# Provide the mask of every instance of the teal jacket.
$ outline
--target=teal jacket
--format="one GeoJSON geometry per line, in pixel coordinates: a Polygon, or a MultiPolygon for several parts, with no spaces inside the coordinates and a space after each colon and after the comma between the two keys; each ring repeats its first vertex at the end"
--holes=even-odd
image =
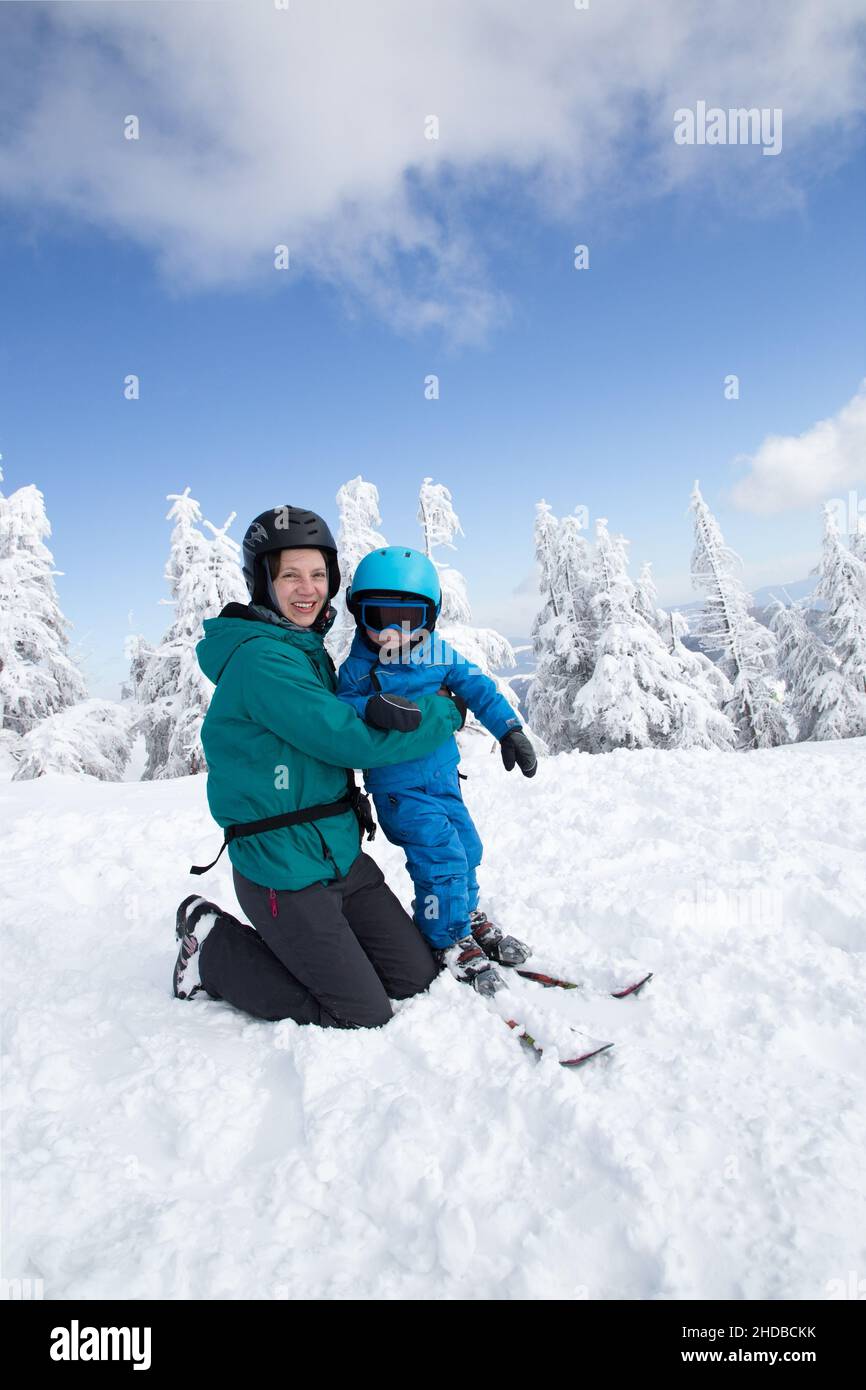
{"type": "MultiPolygon", "coordinates": [[[[367,726],[353,709],[337,698],[335,671],[321,633],[292,630],[262,619],[246,606],[234,602],[203,624],[205,634],[195,650],[203,674],[216,686],[200,732],[208,770],[207,794],[210,811],[221,828],[339,799],[346,793],[347,769],[370,768],[422,757],[449,739],[461,722],[455,702],[434,694],[418,699],[423,721],[415,732],[380,731],[367,726]]],[[[228,845],[229,860],[244,876],[267,888],[296,890],[346,874],[360,849],[360,830],[353,810],[342,815],[237,839],[228,845]],[[323,839],[332,857],[326,857],[323,839]]]]}

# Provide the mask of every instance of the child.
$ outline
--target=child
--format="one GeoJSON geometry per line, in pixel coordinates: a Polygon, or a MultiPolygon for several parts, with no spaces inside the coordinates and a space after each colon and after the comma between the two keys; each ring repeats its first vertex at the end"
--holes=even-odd
{"type": "MultiPolygon", "coordinates": [[[[408,731],[417,727],[422,715],[411,698],[448,690],[458,697],[500,742],[502,759],[507,771],[517,763],[527,778],[537,771],[535,752],[510,704],[484,673],[432,632],[441,607],[441,589],[435,565],[419,551],[393,546],[372,552],[359,563],[345,601],[358,626],[349,655],[340,668],[337,693],[374,727],[408,731]]],[[[487,996],[506,983],[490,962],[512,965],[526,961],[531,949],[495,926],[477,909],[478,887],[475,871],[482,857],[482,844],[461,796],[457,741],[453,737],[428,756],[365,771],[365,786],[373,797],[379,821],[388,840],[403,847],[415,890],[414,919],[436,956],[459,979],[487,996]]]]}

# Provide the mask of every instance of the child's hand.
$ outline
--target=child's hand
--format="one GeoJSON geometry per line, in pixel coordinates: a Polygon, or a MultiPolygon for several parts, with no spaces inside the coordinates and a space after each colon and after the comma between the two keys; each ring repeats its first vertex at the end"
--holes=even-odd
{"type": "Polygon", "coordinates": [[[511,730],[501,740],[501,754],[503,763],[507,771],[512,770],[516,762],[525,777],[533,777],[537,770],[537,760],[534,748],[526,735],[520,730],[511,730]]]}
{"type": "Polygon", "coordinates": [[[385,694],[380,692],[372,696],[366,703],[364,716],[365,722],[378,729],[411,732],[419,727],[422,717],[421,710],[415,703],[397,695],[385,694]]]}

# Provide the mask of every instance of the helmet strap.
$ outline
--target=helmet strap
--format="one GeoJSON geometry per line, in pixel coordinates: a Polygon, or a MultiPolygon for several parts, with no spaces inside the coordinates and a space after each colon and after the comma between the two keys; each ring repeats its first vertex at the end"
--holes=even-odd
{"type": "Polygon", "coordinates": [[[266,598],[263,600],[266,606],[271,607],[279,618],[286,618],[280,607],[270,572],[269,554],[266,553],[260,557],[260,563],[263,570],[266,586],[266,598]]]}

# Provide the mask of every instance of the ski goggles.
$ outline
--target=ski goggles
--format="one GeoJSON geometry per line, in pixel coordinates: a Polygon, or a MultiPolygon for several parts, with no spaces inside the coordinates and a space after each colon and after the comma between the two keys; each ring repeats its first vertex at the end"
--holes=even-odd
{"type": "Polygon", "coordinates": [[[406,633],[410,636],[428,627],[432,605],[420,600],[388,601],[373,598],[360,600],[358,617],[362,626],[379,633],[393,629],[400,633],[406,633]]]}

